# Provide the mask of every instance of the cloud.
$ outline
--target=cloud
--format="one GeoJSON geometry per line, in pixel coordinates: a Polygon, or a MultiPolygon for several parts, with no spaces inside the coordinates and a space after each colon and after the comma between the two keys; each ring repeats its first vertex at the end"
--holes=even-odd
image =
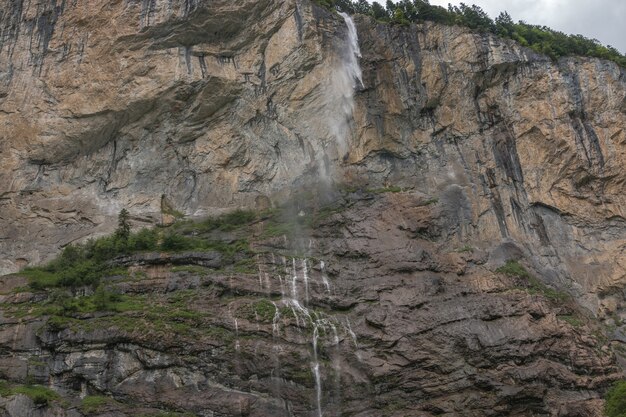
{"type": "MultiPolygon", "coordinates": [[[[557,30],[570,34],[581,34],[589,38],[595,38],[605,45],[611,45],[626,54],[626,26],[624,22],[626,15],[626,2],[622,0],[599,0],[593,1],[583,0],[466,0],[465,4],[476,4],[483,8],[493,19],[502,11],[507,10],[515,21],[523,20],[531,24],[545,25],[557,30]]],[[[460,1],[438,0],[431,0],[430,3],[446,7],[448,3],[458,4],[460,1]]]]}

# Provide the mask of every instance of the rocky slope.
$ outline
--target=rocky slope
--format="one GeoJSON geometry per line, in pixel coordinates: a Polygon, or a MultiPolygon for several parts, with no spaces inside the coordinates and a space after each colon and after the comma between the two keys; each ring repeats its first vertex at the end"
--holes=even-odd
{"type": "Polygon", "coordinates": [[[268,239],[266,219],[249,226],[249,238],[255,251],[255,274],[232,271],[197,256],[175,260],[165,254],[123,261],[141,278],[107,280],[110,290],[142,299],[118,318],[104,314],[51,323],[34,308],[49,296],[20,291],[26,281],[18,276],[5,277],[2,334],[3,377],[17,385],[31,379],[56,390],[69,401],[35,409],[26,395],[7,396],[3,406],[8,415],[79,415],[87,412],[73,400],[79,395],[106,395],[117,400],[95,410],[103,415],[156,415],[162,410],[210,415],[398,415],[600,415],[602,392],[621,374],[614,353],[623,343],[626,230],[624,219],[626,81],[624,69],[603,60],[572,58],[555,63],[511,42],[457,28],[434,25],[390,26],[356,15],[363,79],[352,93],[347,26],[342,18],[306,1],[1,1],[0,6],[0,269],[4,274],[51,259],[63,245],[113,231],[120,208],[128,208],[137,226],[170,222],[172,215],[209,216],[241,206],[261,211],[292,200],[286,223],[316,215],[316,221],[281,239],[268,239]],[[518,260],[537,279],[494,272],[509,260],[518,260]],[[173,296],[186,300],[181,317],[158,322],[173,296]],[[304,299],[305,272],[311,281],[309,300],[304,299]],[[294,194],[308,188],[318,192],[314,197],[294,194]],[[320,365],[319,385],[311,362],[320,365]],[[317,328],[319,351],[311,345],[317,328]],[[257,314],[283,310],[283,316],[257,314]]]}

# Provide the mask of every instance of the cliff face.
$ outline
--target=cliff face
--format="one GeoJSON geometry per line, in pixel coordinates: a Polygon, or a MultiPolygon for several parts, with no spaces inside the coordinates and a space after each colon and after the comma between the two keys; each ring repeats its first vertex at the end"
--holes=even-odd
{"type": "MultiPolygon", "coordinates": [[[[621,346],[626,276],[625,172],[626,154],[626,74],[618,65],[593,59],[571,58],[554,63],[511,42],[457,28],[428,24],[406,27],[383,25],[361,16],[355,17],[361,52],[362,84],[352,91],[347,27],[342,18],[304,1],[1,1],[0,6],[0,271],[7,273],[50,259],[64,244],[113,231],[119,209],[128,208],[138,226],[159,223],[174,209],[188,216],[212,215],[238,206],[265,210],[320,182],[331,188],[332,214],[296,238],[274,241],[255,228],[249,236],[262,254],[254,258],[259,275],[180,272],[171,263],[207,264],[193,256],[185,261],[133,259],[125,261],[151,279],[133,285],[112,281],[119,292],[140,294],[166,306],[171,293],[192,297],[203,329],[221,329],[164,338],[91,317],[82,318],[94,326],[61,329],[44,325],[45,319],[5,313],[2,338],[8,379],[23,382],[29,375],[69,396],[80,391],[114,396],[113,415],[133,415],[130,404],[210,415],[370,415],[600,415],[602,390],[620,374],[608,345],[621,346]],[[297,276],[302,304],[303,278],[310,273],[311,285],[306,314],[285,300],[283,278],[297,276]],[[529,286],[518,278],[493,272],[508,260],[520,260],[541,282],[529,286]],[[270,301],[293,312],[277,320],[245,314],[246,306],[270,301]],[[320,353],[310,346],[314,331],[321,332],[320,353]],[[309,364],[318,353],[319,379],[309,364]],[[572,296],[566,302],[546,285],[572,296]],[[308,250],[296,250],[306,235],[308,250]]],[[[31,406],[19,395],[3,405],[11,416],[31,406]]],[[[5,296],[13,307],[41,301],[36,294],[5,296]]],[[[296,196],[304,217],[320,208],[296,196]]],[[[16,276],[4,280],[6,292],[24,283],[16,276]]]]}

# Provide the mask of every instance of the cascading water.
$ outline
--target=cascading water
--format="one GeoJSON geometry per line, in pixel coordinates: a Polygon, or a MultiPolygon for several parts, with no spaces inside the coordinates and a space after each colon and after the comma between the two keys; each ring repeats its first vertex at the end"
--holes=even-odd
{"type": "MultiPolygon", "coordinates": [[[[270,270],[266,265],[258,268],[271,280],[259,280],[259,287],[262,292],[273,292],[272,286],[281,288],[282,297],[280,301],[271,301],[274,311],[272,322],[272,334],[277,347],[281,342],[280,338],[287,338],[291,337],[287,326],[281,331],[281,325],[288,326],[293,324],[299,335],[311,345],[310,367],[315,387],[315,393],[314,400],[316,417],[323,417],[327,414],[324,409],[324,368],[319,356],[330,347],[335,347],[339,355],[339,347],[343,340],[350,341],[357,347],[356,336],[352,330],[348,319],[326,314],[319,310],[310,308],[309,303],[317,297],[328,296],[331,292],[331,284],[326,271],[326,265],[324,261],[320,261],[318,269],[312,267],[313,263],[307,258],[293,258],[289,261],[283,256],[278,262],[274,256],[270,263],[270,270]],[[292,313],[285,316],[281,312],[286,310],[292,313]],[[267,272],[272,270],[276,273],[267,272]]],[[[333,361],[333,373],[335,377],[334,388],[335,398],[339,398],[340,384],[341,361],[336,357],[333,361]]],[[[259,319],[255,310],[255,320],[258,324],[259,319]]],[[[276,369],[276,374],[280,374],[280,370],[276,369]]]]}
{"type": "Polygon", "coordinates": [[[309,299],[309,287],[308,270],[307,261],[305,258],[302,262],[303,280],[305,288],[305,301],[308,305],[309,299]]]}
{"type": "MultiPolygon", "coordinates": [[[[290,262],[284,255],[279,260],[272,254],[269,264],[274,272],[278,272],[273,286],[278,285],[282,297],[280,301],[272,301],[274,312],[272,320],[272,333],[275,345],[280,347],[281,339],[290,339],[294,337],[287,326],[281,330],[281,325],[295,327],[297,343],[311,343],[310,367],[315,385],[315,417],[322,417],[330,415],[339,415],[339,410],[336,406],[339,397],[341,365],[339,346],[343,340],[350,341],[358,351],[356,336],[347,318],[341,321],[339,316],[329,315],[310,307],[310,303],[315,303],[321,297],[331,297],[331,284],[324,261],[319,261],[319,268],[315,269],[315,263],[306,258],[292,258],[290,262]],[[335,377],[335,389],[324,392],[325,378],[325,365],[319,360],[327,353],[329,347],[336,347],[336,356],[333,360],[333,373],[335,377]],[[333,395],[336,401],[335,407],[324,410],[324,406],[331,407],[333,395]]],[[[329,180],[331,174],[322,159],[334,157],[329,151],[336,152],[336,158],[343,158],[347,153],[349,136],[353,119],[355,89],[364,87],[359,60],[361,56],[355,23],[349,15],[340,13],[346,25],[346,39],[337,57],[332,75],[320,103],[322,107],[319,117],[328,123],[329,138],[334,140],[335,147],[329,147],[325,144],[324,155],[318,155],[318,164],[321,168],[321,181],[329,180]]],[[[272,272],[268,273],[267,265],[257,259],[259,288],[263,293],[272,294],[272,272]]],[[[299,250],[310,254],[314,252],[314,241],[309,239],[308,250],[301,245],[299,250]]],[[[254,315],[258,324],[259,318],[255,309],[254,315]]],[[[301,235],[299,242],[305,241],[301,235]]],[[[280,375],[280,370],[276,369],[276,374],[280,375]]],[[[307,215],[302,211],[299,216],[307,215]]],[[[283,236],[287,245],[287,237],[283,236]]]]}
{"type": "Polygon", "coordinates": [[[314,321],[313,325],[314,327],[312,344],[313,342],[313,357],[312,370],[314,375],[316,392],[316,396],[317,416],[322,417],[321,397],[322,393],[321,379],[320,370],[320,366],[318,358],[317,350],[319,334],[319,323],[314,321]]]}
{"type": "Polygon", "coordinates": [[[346,65],[345,71],[352,79],[352,89],[356,87],[355,83],[357,80],[361,87],[364,87],[362,76],[362,71],[357,59],[361,58],[361,54],[358,39],[358,35],[354,21],[347,13],[339,12],[340,15],[344,20],[348,29],[348,43],[347,51],[344,58],[346,65]]]}
{"type": "Polygon", "coordinates": [[[335,143],[339,158],[343,158],[348,153],[348,138],[350,134],[353,117],[354,106],[354,95],[355,89],[364,87],[359,60],[361,56],[358,40],[358,36],[355,24],[351,17],[345,13],[339,13],[345,22],[347,29],[346,39],[341,50],[326,93],[325,111],[324,118],[328,124],[329,132],[335,143]]]}
{"type": "Polygon", "coordinates": [[[320,269],[323,282],[327,292],[330,293],[330,285],[327,274],[326,273],[325,267],[325,263],[324,261],[320,261],[320,269]]]}

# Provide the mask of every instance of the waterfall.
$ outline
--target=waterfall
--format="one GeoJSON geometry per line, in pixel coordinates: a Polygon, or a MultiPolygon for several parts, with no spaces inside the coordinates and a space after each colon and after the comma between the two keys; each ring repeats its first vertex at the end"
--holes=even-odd
{"type": "MultiPolygon", "coordinates": [[[[346,37],[339,51],[325,95],[324,112],[323,118],[327,121],[330,137],[334,139],[337,150],[337,157],[341,159],[348,153],[348,141],[351,131],[354,107],[354,95],[355,89],[364,87],[359,60],[361,55],[356,27],[351,17],[344,13],[340,13],[346,25],[346,37]]],[[[327,177],[331,176],[331,172],[324,172],[327,177]]]]}
{"type": "Polygon", "coordinates": [[[298,278],[297,274],[296,263],[295,258],[292,259],[293,265],[292,286],[292,297],[295,301],[296,300],[298,299],[297,286],[297,278],[298,278]]]}
{"type": "MultiPolygon", "coordinates": [[[[260,258],[259,281],[262,286],[261,291],[270,291],[279,285],[281,290],[281,300],[269,300],[274,308],[271,323],[274,351],[279,352],[281,343],[295,339],[297,343],[308,343],[310,350],[310,369],[314,384],[313,410],[311,415],[322,417],[334,415],[340,405],[342,364],[340,346],[354,345],[354,356],[361,361],[357,336],[352,329],[349,319],[341,314],[329,314],[315,307],[321,297],[328,296],[333,292],[332,284],[327,273],[327,263],[323,260],[319,260],[319,268],[314,268],[314,259],[292,257],[290,260],[284,256],[278,258],[272,255],[269,265],[263,263],[260,258]],[[328,364],[321,359],[328,356],[331,348],[335,348],[332,360],[332,373],[329,373],[328,364]],[[334,375],[334,383],[330,380],[334,375]],[[289,327],[298,333],[293,333],[289,327]]],[[[238,319],[232,315],[234,322],[236,351],[240,351],[238,319]]],[[[262,330],[260,326],[261,318],[256,308],[253,312],[258,333],[262,330]]],[[[273,372],[280,374],[280,363],[278,355],[275,360],[275,368],[273,372]]]]}
{"type": "Polygon", "coordinates": [[[330,294],[330,285],[327,274],[326,273],[325,267],[325,263],[324,261],[320,261],[320,268],[322,280],[328,294],[329,292],[330,294]]]}
{"type": "Polygon", "coordinates": [[[273,327],[273,336],[275,337],[279,336],[280,332],[280,323],[279,325],[280,317],[280,310],[276,303],[272,301],[273,307],[274,305],[275,312],[272,325],[273,327]]]}
{"type": "Polygon", "coordinates": [[[303,280],[305,287],[305,303],[308,304],[309,302],[309,291],[308,274],[308,270],[307,261],[305,257],[302,262],[303,280]]]}
{"type": "Polygon", "coordinates": [[[314,376],[315,381],[316,399],[317,413],[317,417],[322,417],[322,412],[321,399],[322,391],[320,369],[319,371],[320,366],[317,353],[319,333],[319,324],[317,321],[313,323],[314,328],[313,331],[313,338],[312,342],[313,346],[313,358],[312,369],[314,376]]]}
{"type": "Polygon", "coordinates": [[[353,84],[352,88],[357,87],[356,82],[357,80],[361,87],[365,87],[362,80],[362,72],[357,59],[361,58],[361,54],[358,39],[358,34],[353,20],[347,13],[340,12],[339,14],[344,20],[348,29],[348,39],[347,50],[344,57],[347,75],[351,76],[353,84]]]}

